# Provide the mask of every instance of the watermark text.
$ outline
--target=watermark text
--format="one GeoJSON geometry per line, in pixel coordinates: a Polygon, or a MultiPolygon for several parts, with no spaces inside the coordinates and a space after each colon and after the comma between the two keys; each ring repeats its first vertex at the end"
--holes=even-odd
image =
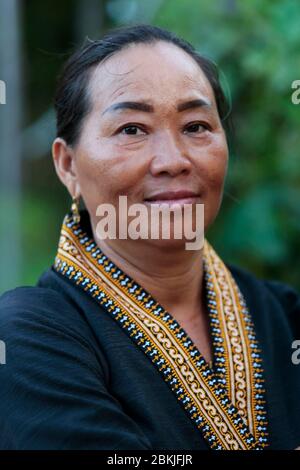
{"type": "Polygon", "coordinates": [[[96,216],[101,218],[96,227],[96,234],[99,239],[147,239],[156,240],[160,239],[171,240],[175,239],[180,240],[185,240],[185,250],[199,250],[203,248],[204,242],[204,204],[171,204],[166,203],[149,205],[138,203],[128,205],[127,196],[119,196],[119,202],[117,212],[114,205],[107,203],[98,206],[96,212],[96,216]]]}
{"type": "Polygon", "coordinates": [[[6,83],[2,80],[0,80],[0,104],[6,104],[6,83]]]}
{"type": "Polygon", "coordinates": [[[0,365],[2,365],[6,364],[6,346],[4,341],[0,340],[0,365]]]}
{"type": "Polygon", "coordinates": [[[291,87],[295,90],[292,94],[291,96],[291,100],[293,104],[298,105],[300,104],[300,80],[294,80],[292,83],[291,87]]]}
{"type": "Polygon", "coordinates": [[[295,365],[299,365],[300,363],[300,340],[294,340],[292,343],[291,347],[295,350],[292,354],[291,359],[293,364],[295,365]]]}

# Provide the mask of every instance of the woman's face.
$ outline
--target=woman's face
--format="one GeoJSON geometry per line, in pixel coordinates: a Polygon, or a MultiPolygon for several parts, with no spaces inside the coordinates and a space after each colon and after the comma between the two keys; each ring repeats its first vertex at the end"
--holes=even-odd
{"type": "Polygon", "coordinates": [[[96,208],[103,203],[109,203],[117,207],[119,195],[128,197],[128,205],[136,203],[148,204],[147,199],[160,198],[159,193],[182,190],[189,191],[197,195],[193,202],[203,203],[205,208],[205,229],[211,224],[217,215],[221,202],[228,157],[227,141],[219,117],[212,88],[199,66],[190,56],[175,45],[160,41],[152,45],[139,44],[130,46],[98,65],[91,75],[88,91],[92,108],[84,121],[79,139],[74,149],[74,166],[78,189],[90,214],[93,227],[97,224],[96,208]]]}

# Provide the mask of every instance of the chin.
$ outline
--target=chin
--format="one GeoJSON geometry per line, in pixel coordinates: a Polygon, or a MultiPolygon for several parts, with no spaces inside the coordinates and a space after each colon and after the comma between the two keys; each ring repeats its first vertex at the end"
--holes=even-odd
{"type": "Polygon", "coordinates": [[[186,248],[187,244],[192,243],[195,241],[184,238],[182,239],[177,239],[173,238],[167,239],[159,238],[161,239],[153,239],[143,240],[143,243],[149,246],[155,247],[157,249],[163,251],[163,253],[169,252],[180,251],[180,252],[187,251],[191,251],[186,248]]]}

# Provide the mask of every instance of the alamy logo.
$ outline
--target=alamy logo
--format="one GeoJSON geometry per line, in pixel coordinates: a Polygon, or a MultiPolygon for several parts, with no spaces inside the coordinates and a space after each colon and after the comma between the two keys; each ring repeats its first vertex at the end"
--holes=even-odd
{"type": "Polygon", "coordinates": [[[0,104],[6,104],[6,85],[4,81],[2,80],[0,80],[0,104]]]}
{"type": "Polygon", "coordinates": [[[97,207],[96,216],[101,218],[96,227],[96,234],[99,239],[125,239],[129,238],[133,240],[142,239],[150,239],[154,240],[163,239],[183,239],[192,240],[194,241],[184,243],[187,250],[199,250],[203,248],[204,242],[204,204],[183,204],[178,201],[168,201],[161,203],[156,203],[156,201],[146,204],[139,203],[128,205],[127,196],[120,195],[117,212],[113,205],[108,203],[102,204],[97,207]]]}
{"type": "Polygon", "coordinates": [[[298,105],[300,104],[300,80],[294,80],[292,83],[292,89],[296,89],[295,90],[292,94],[291,99],[293,104],[298,105]]]}
{"type": "Polygon", "coordinates": [[[6,346],[4,341],[0,340],[0,365],[6,364],[6,346]]]}
{"type": "Polygon", "coordinates": [[[294,340],[291,346],[293,350],[294,348],[295,350],[292,354],[291,359],[293,364],[295,365],[299,365],[300,363],[300,340],[294,340]]]}

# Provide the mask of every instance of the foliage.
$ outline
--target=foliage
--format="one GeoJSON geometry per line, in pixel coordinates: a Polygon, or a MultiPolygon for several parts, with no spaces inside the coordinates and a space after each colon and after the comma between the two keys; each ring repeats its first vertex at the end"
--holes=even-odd
{"type": "Polygon", "coordinates": [[[208,56],[218,63],[227,89],[231,90],[232,114],[235,127],[235,144],[232,151],[224,200],[221,212],[210,233],[210,238],[228,262],[241,264],[262,276],[281,279],[300,287],[300,273],[297,261],[300,245],[299,229],[300,225],[300,107],[291,103],[291,83],[300,77],[300,37],[299,33],[300,3],[296,0],[285,0],[278,2],[245,0],[216,2],[200,2],[196,0],[180,1],[168,0],[157,16],[157,24],[175,31],[192,42],[200,52],[208,56]]]}
{"type": "MultiPolygon", "coordinates": [[[[220,214],[209,234],[209,238],[227,262],[239,264],[263,277],[277,278],[300,287],[300,273],[298,265],[300,246],[299,236],[300,224],[300,131],[300,107],[291,103],[291,83],[300,77],[300,36],[299,32],[300,6],[299,0],[264,1],[252,0],[224,0],[215,2],[194,0],[166,0],[161,2],[152,23],[173,30],[196,46],[198,50],[219,64],[223,83],[232,102],[232,115],[235,125],[235,142],[232,149],[223,205],[220,214]]],[[[75,1],[60,2],[60,14],[51,6],[49,1],[41,2],[31,0],[25,8],[24,38],[27,80],[26,86],[28,110],[26,118],[29,123],[49,107],[59,64],[74,42],[74,33],[73,29],[75,1]],[[42,6],[49,4],[47,23],[42,22],[42,6]]],[[[51,262],[54,255],[58,228],[67,205],[66,198],[53,173],[49,147],[49,154],[41,157],[40,171],[34,171],[37,164],[33,161],[25,161],[25,201],[24,244],[26,256],[24,282],[34,283],[40,271],[51,262]]],[[[104,28],[115,25],[111,18],[106,17],[104,28]]]]}

